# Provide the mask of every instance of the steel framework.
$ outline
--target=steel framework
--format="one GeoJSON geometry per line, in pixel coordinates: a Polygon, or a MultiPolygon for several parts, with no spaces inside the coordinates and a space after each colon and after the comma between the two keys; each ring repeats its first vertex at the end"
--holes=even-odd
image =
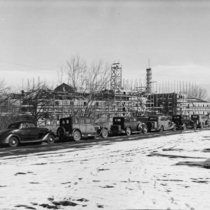
{"type": "Polygon", "coordinates": [[[147,93],[151,93],[152,89],[152,69],[151,68],[147,68],[146,71],[146,91],[147,93]]]}
{"type": "Polygon", "coordinates": [[[119,63],[113,63],[111,67],[111,89],[115,91],[122,88],[122,67],[119,66],[119,63]]]}

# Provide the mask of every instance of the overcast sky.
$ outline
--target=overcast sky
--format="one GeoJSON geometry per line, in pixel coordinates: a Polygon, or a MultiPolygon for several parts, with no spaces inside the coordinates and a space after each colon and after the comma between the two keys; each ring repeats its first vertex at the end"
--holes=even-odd
{"type": "Polygon", "coordinates": [[[209,84],[210,72],[210,1],[170,1],[166,0],[160,1],[135,1],[129,0],[125,1],[64,1],[60,0],[46,1],[42,1],[32,0],[24,1],[0,0],[0,42],[1,46],[0,55],[0,63],[1,79],[5,79],[6,84],[20,87],[27,84],[27,79],[33,78],[48,81],[54,85],[58,84],[57,75],[56,71],[62,67],[73,55],[78,54],[88,62],[96,61],[100,59],[111,64],[117,61],[121,62],[123,73],[123,78],[139,79],[145,80],[146,72],[149,57],[153,73],[153,80],[158,81],[160,83],[166,81],[184,81],[193,82],[204,86],[209,84]]]}

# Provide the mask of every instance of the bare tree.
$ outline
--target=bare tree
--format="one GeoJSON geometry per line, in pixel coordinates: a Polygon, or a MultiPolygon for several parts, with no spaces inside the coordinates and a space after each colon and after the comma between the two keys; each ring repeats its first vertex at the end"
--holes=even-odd
{"type": "Polygon", "coordinates": [[[19,101],[18,99],[14,97],[14,93],[12,91],[10,87],[6,86],[6,84],[3,79],[1,82],[0,80],[0,109],[1,115],[17,113],[19,107],[17,103],[19,101]]]}
{"type": "Polygon", "coordinates": [[[71,59],[66,61],[67,63],[67,68],[66,72],[67,76],[67,83],[73,87],[76,90],[83,88],[84,88],[86,81],[87,78],[86,77],[88,72],[88,68],[86,63],[85,61],[81,59],[79,55],[75,56],[74,55],[71,59]]]}
{"type": "Polygon", "coordinates": [[[207,95],[207,90],[203,88],[198,86],[194,86],[194,87],[187,91],[186,92],[188,98],[195,98],[199,99],[204,100],[207,98],[208,94],[207,95]]]}
{"type": "MultiPolygon", "coordinates": [[[[72,86],[75,91],[75,95],[82,97],[83,96],[87,101],[86,106],[81,109],[77,109],[74,105],[73,109],[74,109],[72,113],[77,114],[82,111],[84,115],[92,115],[97,108],[97,105],[94,103],[98,98],[101,92],[109,87],[110,77],[110,69],[109,65],[104,63],[100,60],[97,62],[93,62],[89,67],[87,64],[81,57],[77,55],[78,56],[74,56],[69,60],[67,61],[67,65],[65,73],[66,73],[67,80],[67,84],[71,86],[72,86]]],[[[63,72],[63,70],[60,71],[63,72]]]]}
{"type": "Polygon", "coordinates": [[[12,92],[11,88],[7,86],[3,79],[1,82],[0,80],[0,130],[3,129],[7,128],[9,124],[15,121],[26,119],[28,119],[28,116],[24,115],[20,115],[20,97],[17,97],[21,94],[16,94],[12,92]]]}
{"type": "Polygon", "coordinates": [[[37,124],[41,118],[49,118],[52,110],[53,108],[53,94],[45,83],[39,83],[36,85],[32,85],[27,88],[26,92],[23,93],[23,97],[22,106],[21,110],[26,113],[30,114],[32,117],[33,121],[37,124]]]}
{"type": "Polygon", "coordinates": [[[11,92],[11,88],[6,86],[6,84],[4,80],[1,80],[0,83],[0,104],[4,103],[8,98],[10,96],[11,92]]]}
{"type": "Polygon", "coordinates": [[[62,66],[61,67],[58,71],[57,69],[58,82],[60,83],[63,83],[65,81],[66,67],[62,66]]]}

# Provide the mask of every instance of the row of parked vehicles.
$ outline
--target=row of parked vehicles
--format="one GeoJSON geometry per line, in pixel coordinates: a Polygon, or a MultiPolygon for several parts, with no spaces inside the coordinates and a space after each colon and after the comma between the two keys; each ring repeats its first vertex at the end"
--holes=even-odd
{"type": "Polygon", "coordinates": [[[210,120],[204,115],[198,115],[194,114],[190,116],[186,115],[160,116],[158,115],[134,117],[122,116],[124,117],[114,117],[107,121],[100,121],[96,122],[89,118],[85,117],[66,117],[59,120],[60,125],[57,129],[56,133],[47,128],[37,127],[34,122],[28,121],[21,121],[14,123],[10,124],[7,129],[0,132],[0,144],[5,144],[11,147],[16,147],[21,144],[28,143],[38,143],[47,142],[48,144],[52,144],[55,142],[56,138],[60,141],[70,140],[79,141],[83,138],[88,137],[94,138],[100,136],[105,139],[110,135],[118,135],[125,134],[129,136],[134,133],[140,133],[138,134],[154,131],[162,132],[166,130],[172,130],[174,131],[178,129],[186,130],[187,129],[194,129],[208,127],[210,126],[210,120]]]}

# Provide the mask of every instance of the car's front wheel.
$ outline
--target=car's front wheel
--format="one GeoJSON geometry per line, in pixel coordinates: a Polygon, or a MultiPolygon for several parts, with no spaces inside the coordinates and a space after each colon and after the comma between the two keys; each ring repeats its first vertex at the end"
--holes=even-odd
{"type": "Polygon", "coordinates": [[[47,139],[47,143],[49,144],[53,144],[55,141],[55,137],[54,136],[50,134],[47,139]]]}
{"type": "Polygon", "coordinates": [[[66,136],[66,132],[64,128],[63,127],[59,127],[57,130],[57,136],[58,136],[60,141],[64,140],[65,136],[66,136]]]}
{"type": "Polygon", "coordinates": [[[12,137],[14,136],[10,137],[9,142],[9,146],[12,147],[17,147],[19,145],[19,141],[17,137],[12,137]]]}
{"type": "Polygon", "coordinates": [[[66,133],[64,128],[63,127],[59,127],[57,130],[57,136],[59,137],[63,137],[65,134],[66,133]]]}
{"type": "Polygon", "coordinates": [[[103,139],[106,139],[108,136],[108,130],[104,128],[101,130],[101,135],[103,139]]]}
{"type": "Polygon", "coordinates": [[[80,141],[81,139],[81,134],[79,130],[76,130],[74,131],[72,137],[73,135],[73,140],[76,141],[80,141]]]}
{"type": "Polygon", "coordinates": [[[127,127],[125,133],[126,131],[126,135],[129,136],[132,134],[131,128],[129,127],[127,127]]]}

